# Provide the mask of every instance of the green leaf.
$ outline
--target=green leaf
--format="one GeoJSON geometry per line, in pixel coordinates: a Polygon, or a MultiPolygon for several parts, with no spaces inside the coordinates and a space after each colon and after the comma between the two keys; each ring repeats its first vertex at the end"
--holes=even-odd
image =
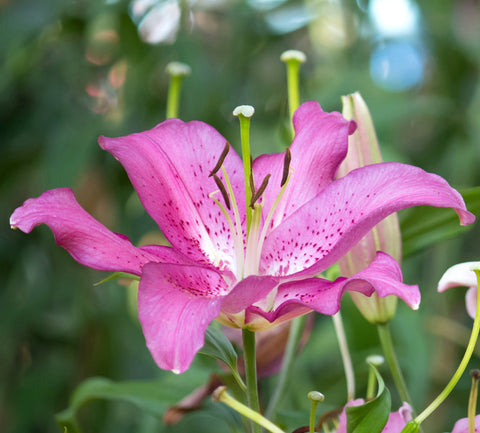
{"type": "Polygon", "coordinates": [[[378,386],[377,396],[372,400],[360,406],[346,407],[347,423],[347,433],[381,433],[388,420],[391,408],[391,400],[389,391],[385,386],[382,378],[377,369],[371,363],[369,367],[373,369],[377,378],[378,386]]]}
{"type": "Polygon", "coordinates": [[[205,341],[204,345],[199,352],[219,360],[223,362],[227,365],[235,379],[242,389],[245,391],[246,387],[238,372],[237,365],[237,353],[229,340],[220,330],[214,326],[208,326],[205,336],[205,341]]]}
{"type": "MultiPolygon", "coordinates": [[[[401,220],[402,243],[403,255],[407,256],[415,253],[438,242],[468,231],[474,225],[466,226],[460,226],[458,217],[452,209],[446,208],[439,208],[420,206],[408,210],[401,220]]],[[[462,191],[462,195],[465,201],[468,210],[475,214],[480,213],[480,186],[462,191]]]]}
{"type": "Polygon", "coordinates": [[[139,281],[140,277],[136,275],[128,273],[122,272],[114,272],[106,278],[94,284],[94,286],[98,286],[104,283],[115,279],[122,278],[126,278],[135,280],[139,281]]]}
{"type": "Polygon", "coordinates": [[[168,406],[172,405],[192,391],[192,387],[203,384],[207,379],[207,374],[199,374],[199,370],[194,368],[180,376],[167,373],[161,380],[149,381],[135,381],[115,382],[106,378],[98,377],[89,378],[80,384],[75,390],[71,397],[69,407],[56,415],[56,421],[63,432],[66,426],[68,433],[77,433],[81,431],[76,418],[77,411],[86,404],[97,399],[128,402],[152,415],[160,417],[168,406]]]}

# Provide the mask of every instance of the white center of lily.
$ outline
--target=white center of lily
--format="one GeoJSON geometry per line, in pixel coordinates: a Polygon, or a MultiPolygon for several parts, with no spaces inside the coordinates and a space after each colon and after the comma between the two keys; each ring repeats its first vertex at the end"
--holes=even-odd
{"type": "Polygon", "coordinates": [[[246,237],[241,224],[242,219],[240,215],[239,210],[228,175],[222,164],[228,152],[228,143],[211,175],[213,175],[216,183],[219,189],[211,193],[210,196],[220,208],[226,220],[230,230],[234,244],[235,258],[236,269],[232,269],[238,281],[252,275],[259,275],[259,268],[263,244],[267,233],[267,229],[272,219],[275,210],[282,196],[290,177],[289,171],[290,153],[287,148],[284,166],[284,174],[280,191],[262,226],[262,219],[263,201],[262,196],[267,186],[270,175],[267,175],[258,189],[254,188],[253,173],[249,182],[251,190],[251,201],[246,207],[246,213],[250,212],[251,217],[247,229],[246,237]],[[222,194],[225,206],[214,196],[219,193],[222,194]],[[225,184],[220,179],[215,173],[221,169],[225,184]],[[230,215],[226,208],[233,212],[233,221],[230,215]]]}

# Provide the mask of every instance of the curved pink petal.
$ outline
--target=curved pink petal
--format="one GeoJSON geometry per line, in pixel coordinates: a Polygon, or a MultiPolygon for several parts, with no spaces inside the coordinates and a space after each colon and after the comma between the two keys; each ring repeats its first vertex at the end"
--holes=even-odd
{"type": "MultiPolygon", "coordinates": [[[[333,181],[337,168],[346,155],[348,148],[348,135],[354,132],[355,122],[345,120],[339,112],[328,113],[324,112],[316,101],[311,101],[303,104],[296,111],[293,118],[295,130],[295,138],[290,148],[291,154],[291,177],[282,199],[275,212],[271,227],[277,226],[280,222],[318,194],[323,188],[333,181]]],[[[259,184],[267,174],[271,174],[268,186],[263,196],[264,212],[268,213],[281,190],[281,182],[283,173],[284,153],[262,155],[255,159],[253,166],[255,181],[259,184]]]]}
{"type": "Polygon", "coordinates": [[[204,267],[196,266],[149,263],[144,266],[141,280],[139,284],[138,301],[139,318],[147,345],[155,361],[160,368],[180,373],[188,369],[196,353],[204,345],[204,335],[209,323],[219,315],[222,302],[227,292],[227,286],[221,275],[213,270],[204,267]]]}
{"type": "Polygon", "coordinates": [[[243,310],[253,304],[262,300],[279,284],[279,278],[268,276],[250,276],[238,282],[225,299],[222,305],[222,312],[235,314],[243,310]]]}
{"type": "MultiPolygon", "coordinates": [[[[309,311],[313,310],[326,315],[333,315],[339,311],[342,297],[345,291],[356,291],[368,296],[375,292],[381,297],[394,295],[405,301],[412,309],[417,309],[420,302],[420,294],[418,286],[405,285],[402,281],[402,274],[397,262],[385,253],[378,252],[376,258],[368,267],[349,278],[342,277],[332,282],[321,278],[312,278],[289,282],[280,285],[272,311],[266,312],[255,306],[248,308],[249,313],[264,317],[271,322],[281,322],[309,311]]],[[[253,321],[253,316],[248,320],[253,321]]]]}
{"type": "MultiPolygon", "coordinates": [[[[171,244],[184,254],[197,261],[214,263],[225,262],[231,269],[235,269],[233,238],[224,216],[209,194],[218,190],[213,177],[207,177],[215,166],[227,142],[214,128],[202,122],[194,121],[185,123],[177,119],[170,119],[145,132],[117,138],[99,137],[99,143],[102,148],[112,153],[123,165],[144,207],[156,222],[171,244]]],[[[223,163],[231,183],[239,207],[240,215],[245,215],[245,204],[243,170],[242,161],[232,148],[223,163]]],[[[218,193],[215,197],[223,203],[222,196],[218,193]]],[[[223,180],[223,175],[220,170],[217,175],[223,180]]],[[[233,211],[229,212],[233,219],[233,211]]]]}
{"type": "Polygon", "coordinates": [[[121,271],[140,275],[142,266],[149,261],[157,262],[161,260],[172,262],[180,262],[182,257],[171,248],[165,247],[156,253],[133,246],[126,236],[113,233],[87,213],[77,202],[72,191],[66,187],[47,191],[37,198],[26,200],[23,205],[15,210],[10,219],[11,226],[28,233],[35,227],[41,224],[46,224],[53,231],[57,244],[66,249],[76,261],[84,265],[95,269],[109,271],[121,271]]]}
{"type": "MultiPolygon", "coordinates": [[[[469,433],[469,422],[468,418],[462,418],[456,422],[453,429],[451,433],[469,433]]],[[[475,418],[475,433],[480,433],[480,415],[476,415],[475,418]]]]}
{"type": "Polygon", "coordinates": [[[473,266],[479,267],[480,263],[478,262],[465,262],[454,265],[445,271],[438,284],[437,292],[442,292],[450,288],[459,286],[472,287],[477,287],[477,278],[475,273],[472,269],[472,265],[473,266]]]}
{"type": "Polygon", "coordinates": [[[422,205],[453,208],[457,213],[463,226],[474,222],[475,216],[467,211],[461,195],[439,176],[428,173],[416,167],[398,163],[382,163],[368,166],[352,171],[346,176],[331,183],[319,194],[284,221],[267,236],[262,252],[261,271],[273,275],[312,276],[321,272],[337,261],[380,221],[390,214],[407,207],[422,205]]]}

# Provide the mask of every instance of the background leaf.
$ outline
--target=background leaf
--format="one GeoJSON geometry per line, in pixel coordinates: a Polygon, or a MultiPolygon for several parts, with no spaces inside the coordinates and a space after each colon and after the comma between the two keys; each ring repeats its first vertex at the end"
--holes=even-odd
{"type": "Polygon", "coordinates": [[[89,378],[79,385],[72,394],[69,407],[56,415],[56,422],[62,430],[67,427],[68,431],[75,433],[81,431],[76,417],[80,409],[88,403],[95,400],[121,401],[130,403],[148,414],[161,417],[166,408],[181,399],[192,390],[192,386],[203,384],[207,379],[206,374],[201,374],[197,368],[193,369],[178,377],[167,373],[161,380],[149,381],[134,381],[116,382],[106,378],[100,377],[89,378]]]}
{"type": "MultiPolygon", "coordinates": [[[[450,209],[429,207],[423,206],[409,209],[405,217],[401,217],[402,247],[404,256],[411,255],[424,249],[440,241],[448,239],[472,229],[474,225],[464,226],[460,226],[457,214],[450,209]]],[[[462,195],[465,201],[468,210],[476,215],[480,214],[480,186],[462,191],[462,195]]]]}

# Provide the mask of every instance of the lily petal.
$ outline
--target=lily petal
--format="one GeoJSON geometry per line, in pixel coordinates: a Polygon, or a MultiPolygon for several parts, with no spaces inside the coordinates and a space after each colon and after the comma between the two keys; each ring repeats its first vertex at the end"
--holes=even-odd
{"type": "Polygon", "coordinates": [[[279,283],[279,278],[268,276],[249,276],[238,283],[227,296],[222,305],[222,312],[235,314],[243,310],[249,306],[265,298],[279,283]]]}
{"type": "MultiPolygon", "coordinates": [[[[170,119],[145,132],[117,138],[99,137],[99,143],[102,148],[112,153],[123,165],[146,210],[155,221],[171,244],[193,260],[214,263],[227,262],[231,269],[235,269],[233,236],[219,208],[208,195],[218,189],[213,178],[208,176],[214,167],[227,141],[212,127],[202,122],[194,121],[185,123],[177,119],[170,119]]],[[[245,215],[245,199],[242,161],[232,148],[222,164],[229,177],[239,208],[240,215],[245,215]]],[[[219,172],[219,177],[224,181],[223,174],[219,172]]]]}
{"type": "Polygon", "coordinates": [[[477,285],[478,284],[476,274],[472,269],[474,267],[479,268],[479,262],[463,262],[455,265],[449,268],[442,276],[438,284],[438,292],[442,292],[450,288],[460,286],[470,287],[465,296],[467,313],[471,316],[469,317],[475,318],[477,303],[477,294],[478,290],[477,285]]]}
{"type": "Polygon", "coordinates": [[[161,260],[176,262],[181,261],[178,254],[170,248],[165,247],[161,254],[154,254],[150,251],[133,246],[126,236],[117,234],[109,230],[89,214],[78,204],[71,189],[65,187],[47,191],[37,198],[26,200],[23,205],[15,210],[10,219],[11,226],[28,233],[35,227],[41,224],[47,224],[54,233],[57,244],[66,249],[76,261],[84,265],[98,270],[111,271],[121,271],[133,274],[140,275],[142,266],[148,262],[157,262],[161,260]]]}
{"type": "MultiPolygon", "coordinates": [[[[275,227],[285,218],[314,197],[326,186],[333,181],[337,168],[346,155],[348,148],[348,136],[355,130],[355,122],[345,120],[339,112],[325,113],[316,101],[311,101],[303,104],[296,110],[293,119],[295,131],[295,138],[290,148],[291,154],[291,178],[287,186],[282,199],[275,212],[271,228],[275,227]]],[[[267,174],[271,174],[269,184],[263,196],[264,209],[267,214],[280,192],[283,172],[284,153],[262,155],[254,160],[253,169],[256,181],[260,182],[267,174]]]]}
{"type": "Polygon", "coordinates": [[[176,373],[181,373],[188,369],[196,353],[204,345],[204,335],[209,323],[219,315],[222,302],[227,292],[227,285],[219,273],[205,267],[195,266],[149,263],[144,266],[141,280],[139,284],[138,301],[139,318],[148,347],[155,361],[160,368],[170,370],[176,373]]]}
{"type": "Polygon", "coordinates": [[[271,322],[281,323],[310,310],[314,310],[324,315],[333,315],[339,311],[343,294],[346,290],[359,292],[367,296],[371,295],[375,292],[380,297],[394,295],[402,299],[413,309],[417,309],[420,303],[420,293],[417,285],[407,285],[402,282],[402,274],[398,264],[391,256],[378,251],[376,258],[368,267],[349,278],[341,277],[332,282],[321,278],[312,278],[284,283],[279,286],[274,307],[272,311],[266,313],[257,307],[249,307],[249,313],[262,316],[271,322]]]}
{"type": "Polygon", "coordinates": [[[428,173],[417,167],[398,163],[381,163],[360,168],[351,172],[346,176],[333,182],[314,198],[299,209],[270,233],[265,240],[260,268],[263,273],[278,275],[312,276],[322,272],[337,261],[380,221],[392,213],[411,206],[424,205],[453,208],[457,213],[463,226],[475,221],[474,215],[467,211],[461,195],[439,176],[428,173]]]}
{"type": "Polygon", "coordinates": [[[472,287],[477,287],[477,278],[475,273],[472,269],[472,266],[476,265],[478,266],[479,262],[475,262],[466,262],[457,264],[449,268],[443,275],[440,280],[438,284],[438,292],[442,292],[450,288],[459,286],[472,287]]]}

